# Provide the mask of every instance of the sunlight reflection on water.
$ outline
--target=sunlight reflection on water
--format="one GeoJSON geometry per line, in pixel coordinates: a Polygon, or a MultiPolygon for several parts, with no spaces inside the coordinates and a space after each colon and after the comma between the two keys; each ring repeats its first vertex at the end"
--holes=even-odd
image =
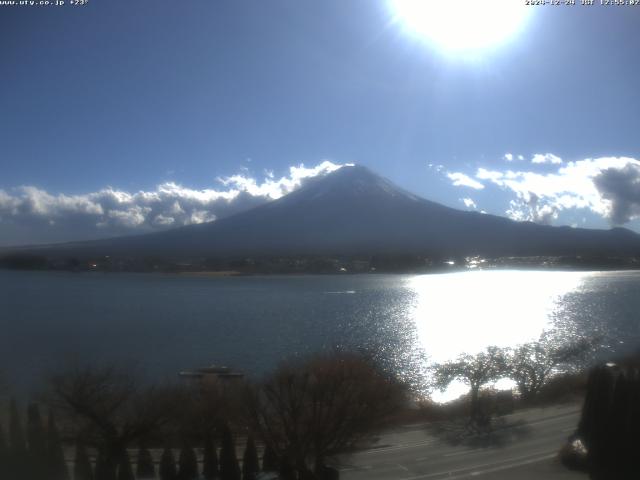
{"type": "MultiPolygon", "coordinates": [[[[408,287],[416,293],[411,315],[416,326],[418,340],[432,362],[441,362],[455,358],[462,352],[474,354],[491,345],[506,347],[537,339],[543,330],[551,326],[554,312],[558,309],[563,296],[579,288],[587,277],[594,274],[585,272],[510,271],[488,271],[416,276],[408,280],[408,287]]],[[[466,392],[466,387],[456,381],[444,392],[433,391],[432,398],[437,401],[448,401],[466,392]]],[[[497,387],[508,388],[511,384],[502,380],[497,387]]]]}

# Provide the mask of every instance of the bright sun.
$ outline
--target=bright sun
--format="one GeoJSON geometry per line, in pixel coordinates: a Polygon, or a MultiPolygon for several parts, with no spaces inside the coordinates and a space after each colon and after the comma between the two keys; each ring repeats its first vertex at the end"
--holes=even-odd
{"type": "Polygon", "coordinates": [[[500,43],[520,30],[531,11],[531,7],[527,8],[524,1],[518,0],[389,0],[396,19],[404,23],[409,30],[443,49],[451,51],[480,50],[500,43]]]}

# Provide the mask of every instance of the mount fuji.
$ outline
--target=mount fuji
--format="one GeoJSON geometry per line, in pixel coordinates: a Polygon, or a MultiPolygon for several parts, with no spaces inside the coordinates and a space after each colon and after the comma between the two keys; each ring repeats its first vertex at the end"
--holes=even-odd
{"type": "Polygon", "coordinates": [[[527,222],[518,222],[497,216],[453,209],[411,194],[362,166],[345,166],[329,174],[311,179],[299,189],[279,199],[238,214],[212,222],[181,227],[169,231],[86,242],[78,242],[37,248],[40,253],[84,255],[107,255],[191,257],[211,256],[401,254],[444,255],[524,256],[545,255],[640,255],[640,235],[623,228],[600,230],[548,226],[527,222]]]}

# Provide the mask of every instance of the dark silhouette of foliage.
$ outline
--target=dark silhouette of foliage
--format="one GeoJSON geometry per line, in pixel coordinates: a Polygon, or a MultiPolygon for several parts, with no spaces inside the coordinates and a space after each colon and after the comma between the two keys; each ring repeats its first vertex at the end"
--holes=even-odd
{"type": "Polygon", "coordinates": [[[592,369],[589,376],[586,396],[576,436],[585,442],[587,453],[587,466],[591,478],[598,480],[612,479],[619,480],[631,480],[637,478],[637,435],[640,430],[640,361],[627,361],[616,364],[610,364],[592,369]]]}
{"type": "Polygon", "coordinates": [[[17,404],[13,398],[10,403],[10,414],[9,437],[11,454],[16,457],[23,457],[27,452],[26,448],[25,437],[17,405],[17,404]]]}
{"type": "Polygon", "coordinates": [[[335,468],[327,466],[323,464],[321,465],[317,465],[315,471],[317,480],[339,480],[339,471],[335,468]]]}
{"type": "Polygon", "coordinates": [[[459,356],[457,360],[435,365],[433,368],[436,386],[444,390],[453,380],[460,380],[470,387],[470,416],[472,424],[483,424],[486,420],[487,412],[482,412],[480,406],[480,390],[484,385],[497,380],[504,376],[507,371],[506,365],[505,352],[497,347],[491,346],[484,351],[474,355],[466,354],[459,356]]]}
{"type": "Polygon", "coordinates": [[[119,462],[118,469],[117,480],[135,480],[135,479],[128,452],[125,449],[122,454],[119,462]]]}
{"type": "Polygon", "coordinates": [[[96,468],[96,480],[112,480],[123,451],[131,444],[158,431],[171,420],[178,404],[175,389],[167,388],[146,387],[132,376],[130,372],[112,367],[98,368],[88,368],[64,372],[51,378],[53,397],[59,411],[65,413],[69,422],[73,422],[79,431],[90,431],[101,454],[100,469],[96,468]]]}
{"type": "Polygon", "coordinates": [[[161,456],[159,471],[160,480],[177,480],[178,477],[175,459],[173,452],[170,448],[165,448],[161,456]]]}
{"type": "Polygon", "coordinates": [[[564,338],[556,332],[546,331],[540,337],[538,341],[522,344],[506,351],[506,374],[516,382],[522,401],[533,401],[554,374],[565,372],[571,372],[584,367],[585,363],[593,349],[596,339],[581,338],[577,340],[564,338]]]}
{"type": "Polygon", "coordinates": [[[280,457],[286,453],[296,472],[301,474],[327,457],[347,451],[382,426],[392,413],[405,403],[406,388],[389,375],[374,362],[359,354],[337,352],[331,355],[317,355],[303,363],[299,361],[282,364],[264,383],[247,394],[248,412],[252,430],[280,457]]]}
{"type": "Polygon", "coordinates": [[[6,441],[2,424],[0,424],[0,473],[4,472],[5,474],[9,475],[9,467],[8,463],[9,459],[9,451],[8,446],[6,441]]]}
{"type": "Polygon", "coordinates": [[[117,463],[116,459],[113,455],[105,453],[106,448],[103,447],[99,449],[95,467],[95,480],[116,480],[117,468],[117,463]]]}
{"type": "Polygon", "coordinates": [[[94,479],[91,465],[87,451],[83,443],[77,442],[76,446],[76,450],[74,464],[74,480],[92,480],[94,479]]]}
{"type": "Polygon", "coordinates": [[[205,440],[207,436],[216,431],[225,423],[233,424],[242,422],[244,418],[244,384],[240,382],[219,382],[206,380],[197,386],[187,386],[180,389],[180,399],[177,420],[182,437],[205,440]]]}
{"type": "Polygon", "coordinates": [[[181,450],[179,457],[179,463],[178,480],[195,480],[198,476],[198,465],[195,450],[186,444],[181,450]]]}
{"type": "Polygon", "coordinates": [[[219,477],[219,466],[215,443],[212,434],[207,434],[204,441],[203,464],[203,475],[206,480],[212,480],[219,477]]]}
{"type": "Polygon", "coordinates": [[[276,455],[273,449],[268,445],[266,445],[263,455],[262,462],[262,471],[267,472],[277,472],[279,468],[279,463],[276,455]]]}
{"type": "Polygon", "coordinates": [[[25,270],[41,270],[47,267],[47,260],[44,256],[29,254],[20,254],[16,253],[7,255],[0,258],[0,266],[8,269],[25,270]]]}
{"type": "Polygon", "coordinates": [[[241,474],[240,469],[236,455],[234,442],[230,428],[226,424],[222,430],[222,440],[220,454],[220,472],[221,480],[241,480],[241,474]]]}
{"type": "Polygon", "coordinates": [[[287,455],[283,455],[280,460],[279,471],[278,469],[280,480],[296,480],[296,474],[294,469],[287,455]]]}
{"type": "Polygon", "coordinates": [[[35,478],[45,478],[47,471],[47,450],[45,433],[38,405],[36,404],[29,404],[27,411],[27,440],[29,456],[29,470],[31,475],[35,478]]]}
{"type": "Polygon", "coordinates": [[[243,457],[242,472],[242,480],[254,480],[259,472],[259,464],[256,446],[254,441],[252,435],[248,435],[247,441],[243,457]]]}
{"type": "Polygon", "coordinates": [[[8,476],[17,480],[28,478],[29,474],[29,469],[28,454],[26,446],[25,437],[16,400],[12,399],[10,403],[9,434],[8,463],[8,476]]]}
{"type": "Polygon", "coordinates": [[[48,480],[68,480],[69,478],[67,466],[65,460],[63,447],[59,435],[54,415],[52,411],[49,411],[47,426],[47,460],[48,480]]]}
{"type": "Polygon", "coordinates": [[[136,476],[138,480],[147,479],[155,479],[156,475],[155,469],[152,456],[150,451],[142,445],[141,445],[138,451],[137,461],[136,476]]]}

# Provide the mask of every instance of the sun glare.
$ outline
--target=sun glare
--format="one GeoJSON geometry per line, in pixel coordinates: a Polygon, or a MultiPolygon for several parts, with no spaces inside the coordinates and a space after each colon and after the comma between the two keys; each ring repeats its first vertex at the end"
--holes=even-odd
{"type": "Polygon", "coordinates": [[[530,15],[531,9],[526,7],[524,1],[514,0],[492,0],[488,1],[470,0],[389,0],[395,19],[404,24],[408,31],[425,39],[436,46],[447,51],[476,51],[497,45],[517,33],[530,15]]]}
{"type": "MultiPolygon", "coordinates": [[[[577,289],[590,274],[579,272],[486,271],[482,272],[467,272],[437,275],[421,275],[412,278],[407,285],[417,294],[412,314],[416,326],[419,341],[432,362],[442,362],[454,359],[461,353],[476,354],[492,344],[501,347],[511,346],[537,339],[544,330],[551,327],[555,313],[560,306],[559,302],[565,294],[577,289]]],[[[433,391],[432,398],[437,401],[449,401],[464,393],[468,389],[459,383],[453,383],[444,393],[433,391]]]]}

